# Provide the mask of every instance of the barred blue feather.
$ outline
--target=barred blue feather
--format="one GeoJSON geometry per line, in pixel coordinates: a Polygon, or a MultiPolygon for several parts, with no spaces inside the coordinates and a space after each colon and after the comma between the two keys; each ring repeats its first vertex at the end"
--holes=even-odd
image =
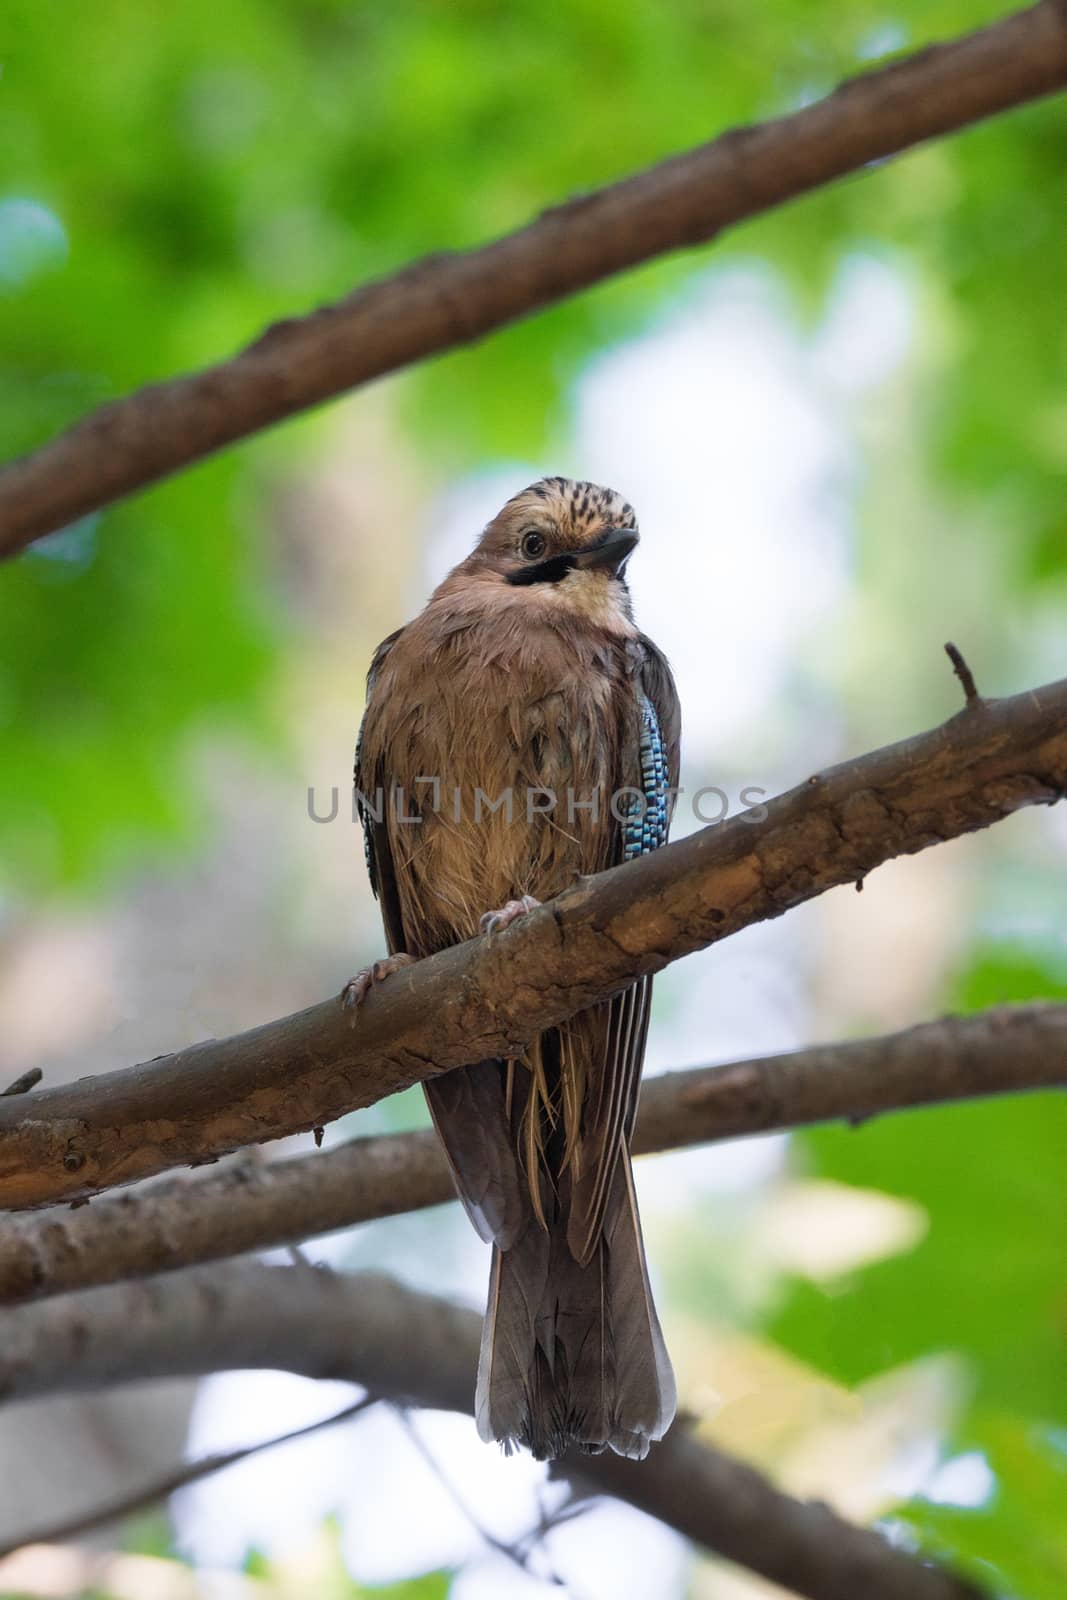
{"type": "Polygon", "coordinates": [[[641,720],[640,755],[642,799],[632,793],[624,826],[624,861],[660,847],[667,839],[670,811],[669,781],[667,756],[656,711],[647,696],[639,694],[641,720]]]}

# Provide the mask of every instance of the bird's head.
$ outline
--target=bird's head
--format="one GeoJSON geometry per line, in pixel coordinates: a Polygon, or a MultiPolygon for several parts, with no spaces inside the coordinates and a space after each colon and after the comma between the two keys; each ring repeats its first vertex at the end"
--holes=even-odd
{"type": "Polygon", "coordinates": [[[631,614],[625,580],[625,565],[639,538],[634,510],[617,492],[588,483],[551,476],[516,494],[488,525],[466,566],[513,591],[517,600],[521,594],[590,615],[615,613],[628,619],[631,614]]]}

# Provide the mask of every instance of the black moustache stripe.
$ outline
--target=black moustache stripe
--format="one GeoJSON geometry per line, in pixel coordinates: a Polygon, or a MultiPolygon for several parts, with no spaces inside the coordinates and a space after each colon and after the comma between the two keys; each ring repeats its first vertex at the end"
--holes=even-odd
{"type": "Polygon", "coordinates": [[[507,583],[517,586],[524,586],[542,583],[556,583],[565,578],[575,565],[573,555],[561,554],[507,574],[507,583]]]}

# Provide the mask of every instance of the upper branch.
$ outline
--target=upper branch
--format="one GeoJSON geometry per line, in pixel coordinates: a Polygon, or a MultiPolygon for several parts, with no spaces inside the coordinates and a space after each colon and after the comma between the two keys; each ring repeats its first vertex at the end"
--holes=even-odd
{"type": "Polygon", "coordinates": [[[786,117],[729,131],[710,143],[547,211],[529,225],[476,250],[428,257],[305,317],[281,322],[229,361],[136,392],[91,414],[68,431],[0,472],[0,557],[16,553],[34,539],[257,431],[337,394],[444,350],[466,343],[638,263],[711,239],[725,228],[907,148],[1063,87],[1067,80],[1067,13],[1062,0],[1040,0],[1039,4],[983,29],[849,81],[823,100],[786,117]]]}
{"type": "MultiPolygon", "coordinates": [[[[281,1368],[316,1378],[343,1379],[363,1385],[376,1396],[436,1408],[471,1413],[481,1320],[476,1313],[375,1274],[336,1276],[327,1272],[244,1263],[79,1294],[8,1312],[0,1355],[0,1395],[8,1400],[98,1389],[143,1378],[205,1374],[227,1368],[281,1368]]],[[[811,1600],[980,1600],[979,1591],[942,1568],[932,1567],[821,1506],[803,1503],[779,1491],[759,1473],[702,1441],[685,1421],[678,1421],[644,1463],[575,1453],[558,1468],[588,1488],[621,1497],[711,1550],[811,1600]]]]}
{"type": "Polygon", "coordinates": [[[1067,791],[1067,679],[1020,696],[972,705],[939,728],[816,775],[768,805],[761,821],[744,814],[576,885],[506,932],[445,950],[376,986],[354,1017],[334,999],[228,1039],[201,1043],[156,1061],[16,1099],[0,1099],[0,1207],[29,1207],[86,1194],[261,1141],[313,1128],[442,1071],[484,1058],[516,1056],[533,1036],[687,954],[867,873],[887,860],[988,825],[1025,806],[1054,802],[1067,791]]]}

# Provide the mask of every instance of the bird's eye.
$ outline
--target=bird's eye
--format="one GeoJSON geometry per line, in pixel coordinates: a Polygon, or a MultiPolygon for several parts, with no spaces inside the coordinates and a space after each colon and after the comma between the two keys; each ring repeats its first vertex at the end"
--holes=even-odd
{"type": "Polygon", "coordinates": [[[544,553],[546,546],[546,541],[542,533],[535,529],[530,529],[523,534],[520,543],[520,549],[522,554],[526,559],[535,560],[544,553]]]}

